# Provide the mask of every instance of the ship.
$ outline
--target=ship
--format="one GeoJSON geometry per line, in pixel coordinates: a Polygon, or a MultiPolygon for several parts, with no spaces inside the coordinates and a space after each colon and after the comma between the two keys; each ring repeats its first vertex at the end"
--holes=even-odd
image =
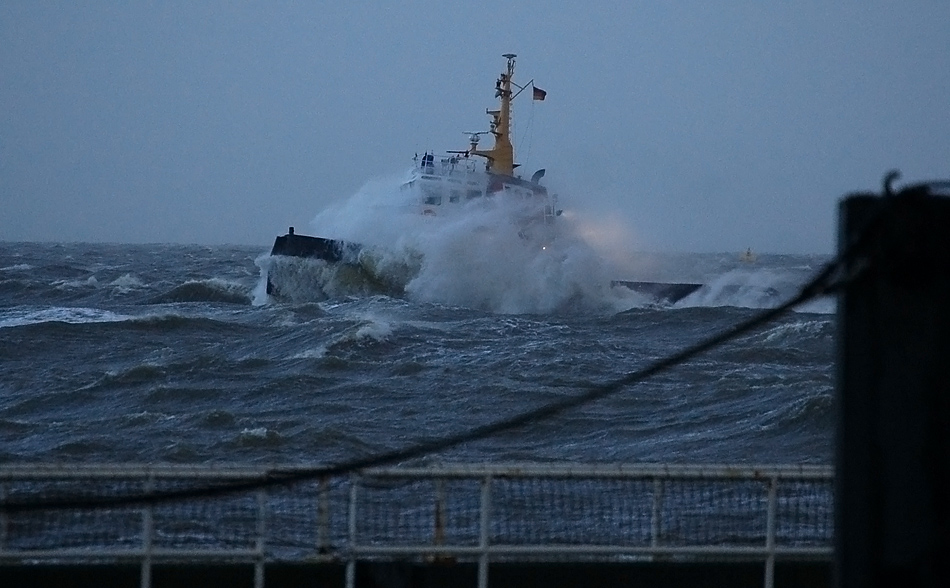
{"type": "MultiPolygon", "coordinates": [[[[465,213],[477,202],[503,202],[511,212],[511,221],[518,227],[518,236],[543,249],[554,236],[553,227],[563,212],[558,207],[558,198],[541,183],[546,170],[539,169],[526,179],[519,174],[511,138],[512,102],[524,93],[536,101],[545,101],[547,92],[535,86],[533,79],[521,86],[514,81],[516,54],[506,53],[506,69],[496,78],[494,90],[499,105],[485,110],[491,121],[487,131],[467,132],[468,148],[438,154],[427,152],[413,156],[413,164],[399,190],[409,195],[411,214],[420,214],[433,220],[456,217],[465,213]],[[481,138],[487,135],[493,139],[493,145],[487,149],[480,148],[481,138]]],[[[276,238],[270,254],[275,259],[286,257],[315,259],[349,272],[374,291],[399,296],[417,268],[409,264],[384,273],[373,266],[379,258],[369,246],[328,236],[310,236],[297,233],[291,226],[287,233],[276,238]]],[[[679,284],[614,280],[610,286],[629,288],[659,302],[673,303],[699,289],[701,284],[679,284]]],[[[275,298],[288,298],[292,289],[299,287],[290,276],[268,271],[265,292],[275,298]]]]}

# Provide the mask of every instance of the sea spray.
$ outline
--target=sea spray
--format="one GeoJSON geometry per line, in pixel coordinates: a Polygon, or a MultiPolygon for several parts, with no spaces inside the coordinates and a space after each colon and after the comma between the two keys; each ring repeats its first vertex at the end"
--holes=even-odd
{"type": "MultiPolygon", "coordinates": [[[[766,270],[758,263],[742,262],[737,254],[669,254],[637,252],[634,232],[622,218],[606,216],[590,210],[569,210],[555,218],[542,219],[535,202],[505,194],[470,199],[461,206],[436,208],[434,215],[424,215],[411,190],[403,190],[401,180],[390,178],[371,181],[350,198],[322,211],[312,222],[313,235],[360,244],[360,254],[343,264],[283,256],[263,256],[257,260],[263,275],[254,297],[257,304],[267,300],[261,294],[268,274],[279,284],[281,297],[295,302],[316,301],[377,294],[502,313],[617,312],[632,308],[661,305],[676,308],[726,306],[752,308],[772,308],[794,294],[811,273],[805,269],[766,270]],[[672,306],[622,287],[610,287],[613,280],[704,284],[703,288],[672,306]]],[[[822,300],[802,308],[802,312],[832,313],[833,301],[822,300]]]]}
{"type": "MultiPolygon", "coordinates": [[[[734,269],[712,278],[700,289],[678,303],[676,307],[689,307],[704,306],[708,307],[723,306],[751,308],[772,308],[797,295],[799,290],[809,277],[807,272],[794,272],[752,266],[734,269]]],[[[830,298],[823,298],[811,302],[799,310],[804,312],[826,314],[834,311],[834,301],[830,298]]]]}
{"type": "Polygon", "coordinates": [[[540,219],[535,202],[501,196],[469,200],[456,214],[421,215],[408,191],[402,191],[394,180],[380,180],[369,183],[350,199],[318,214],[311,225],[315,235],[369,245],[360,256],[360,281],[349,275],[350,284],[340,284],[341,276],[321,260],[310,264],[286,262],[294,268],[270,266],[294,284],[292,288],[299,297],[307,287],[317,289],[325,298],[346,292],[357,294],[369,291],[405,295],[414,300],[448,304],[506,313],[541,313],[571,310],[622,310],[636,304],[640,299],[623,290],[610,288],[611,274],[601,257],[586,243],[576,224],[567,218],[540,219]]]}

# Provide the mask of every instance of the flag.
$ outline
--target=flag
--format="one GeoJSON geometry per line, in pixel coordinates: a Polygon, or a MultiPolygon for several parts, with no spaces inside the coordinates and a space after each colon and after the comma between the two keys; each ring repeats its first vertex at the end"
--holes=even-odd
{"type": "Polygon", "coordinates": [[[539,88],[533,86],[533,100],[537,100],[542,101],[546,98],[546,91],[539,88]]]}

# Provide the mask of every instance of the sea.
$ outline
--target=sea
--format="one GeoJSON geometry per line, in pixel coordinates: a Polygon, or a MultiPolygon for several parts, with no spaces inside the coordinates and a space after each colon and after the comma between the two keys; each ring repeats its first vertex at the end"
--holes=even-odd
{"type": "MultiPolygon", "coordinates": [[[[621,279],[698,282],[704,287],[678,303],[662,303],[610,285],[603,268],[569,247],[551,258],[547,246],[499,257],[490,247],[471,247],[478,255],[433,255],[401,291],[353,286],[315,260],[297,260],[315,291],[281,299],[266,295],[266,275],[273,265],[269,245],[228,246],[0,242],[0,463],[335,464],[445,437],[582,393],[633,372],[787,299],[829,260],[827,256],[724,253],[643,253],[621,279]]],[[[834,300],[822,299],[789,313],[762,328],[606,398],[560,415],[421,457],[413,463],[494,462],[825,464],[832,462],[834,300]]]]}

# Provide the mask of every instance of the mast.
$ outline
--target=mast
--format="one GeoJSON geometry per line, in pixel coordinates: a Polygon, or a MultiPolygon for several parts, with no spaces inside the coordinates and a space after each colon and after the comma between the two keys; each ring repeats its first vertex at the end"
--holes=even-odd
{"type": "Polygon", "coordinates": [[[477,150],[477,134],[474,138],[469,150],[470,154],[485,157],[488,161],[488,171],[493,173],[512,176],[515,167],[514,162],[513,146],[510,140],[510,121],[512,94],[512,80],[516,55],[511,53],[502,55],[507,59],[507,71],[501,74],[496,82],[496,96],[501,102],[498,110],[487,109],[486,113],[492,116],[490,130],[494,138],[494,147],[489,150],[477,150]]]}

